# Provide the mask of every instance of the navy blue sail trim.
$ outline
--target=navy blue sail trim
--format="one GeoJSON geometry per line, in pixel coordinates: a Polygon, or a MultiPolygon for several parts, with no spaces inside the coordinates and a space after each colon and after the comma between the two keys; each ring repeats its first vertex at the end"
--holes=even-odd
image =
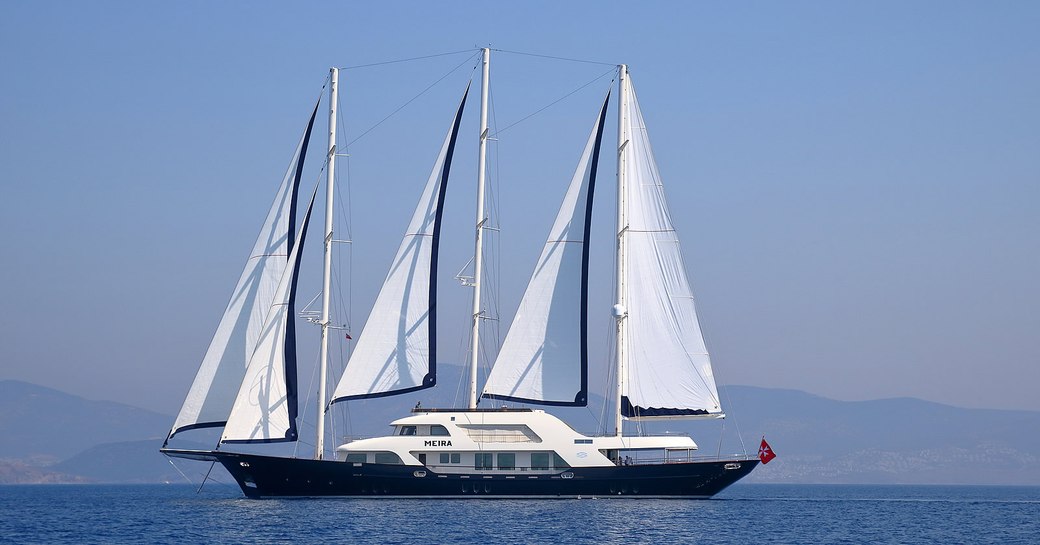
{"type": "Polygon", "coordinates": [[[302,179],[303,169],[313,126],[320,103],[320,97],[312,112],[301,144],[296,163],[294,177],[291,188],[290,201],[292,204],[290,207],[287,237],[288,241],[287,251],[291,253],[295,243],[296,215],[296,204],[298,197],[299,187],[302,179]]]}
{"type": "Polygon", "coordinates": [[[298,436],[297,426],[298,406],[298,387],[295,318],[295,304],[300,268],[302,262],[303,250],[313,206],[317,193],[317,185],[312,195],[304,216],[301,228],[299,241],[300,247],[296,253],[296,257],[290,282],[290,288],[288,302],[284,351],[286,391],[286,399],[289,423],[289,428],[283,441],[296,441],[298,436]]]}
{"type": "MultiPolygon", "coordinates": [[[[296,253],[296,262],[292,264],[293,269],[288,304],[288,318],[286,322],[286,333],[284,349],[286,396],[289,426],[284,439],[277,442],[289,442],[298,440],[297,420],[298,412],[298,387],[295,322],[295,302],[300,265],[302,261],[303,247],[309,223],[310,215],[317,192],[316,186],[304,217],[299,239],[300,249],[296,253]]],[[[307,126],[297,161],[292,190],[289,224],[289,246],[290,255],[297,242],[292,238],[295,231],[296,202],[301,181],[306,154],[318,108],[320,104],[320,98],[315,106],[307,126]]]]}
{"type": "Polygon", "coordinates": [[[468,84],[454,118],[444,161],[442,166],[439,184],[433,229],[431,250],[430,279],[428,319],[428,331],[429,369],[423,380],[422,384],[418,386],[384,392],[339,397],[331,400],[330,404],[348,400],[376,398],[404,394],[436,386],[436,366],[437,312],[437,277],[441,223],[443,214],[444,198],[446,190],[455,146],[462,116],[470,88],[468,84]]]}
{"type": "Polygon", "coordinates": [[[629,418],[648,417],[681,416],[693,416],[710,414],[707,410],[701,409],[658,408],[654,407],[645,408],[637,406],[633,406],[627,396],[622,396],[622,415],[629,418]]]}
{"type": "Polygon", "coordinates": [[[226,425],[226,421],[219,422],[214,422],[198,423],[177,428],[171,431],[164,442],[163,448],[165,447],[169,440],[173,438],[177,434],[186,431],[209,428],[222,427],[226,425]]]}
{"type": "Polygon", "coordinates": [[[280,443],[295,442],[297,441],[295,428],[295,424],[293,424],[291,434],[288,431],[285,438],[280,438],[240,440],[222,440],[221,444],[259,444],[280,443]],[[293,438],[289,438],[290,434],[293,438]]]}
{"type": "Polygon", "coordinates": [[[530,403],[547,406],[587,406],[588,402],[588,304],[590,239],[595,185],[604,126],[610,95],[609,90],[598,117],[597,132],[588,170],[588,184],[585,207],[580,290],[579,344],[580,362],[580,386],[573,401],[561,401],[532,399],[489,393],[482,394],[483,398],[511,402],[530,403]]]}
{"type": "Polygon", "coordinates": [[[546,406],[574,407],[587,405],[587,394],[584,390],[575,395],[575,401],[558,401],[531,399],[519,397],[495,394],[482,394],[481,398],[497,401],[531,404],[546,406]]]}
{"type": "MultiPolygon", "coordinates": [[[[581,406],[587,405],[588,379],[588,313],[590,240],[593,206],[593,199],[603,132],[610,95],[609,90],[600,113],[598,131],[592,155],[585,213],[584,241],[582,257],[580,334],[581,388],[578,394],[580,396],[581,406]]],[[[575,402],[580,401],[576,396],[575,402]]]]}

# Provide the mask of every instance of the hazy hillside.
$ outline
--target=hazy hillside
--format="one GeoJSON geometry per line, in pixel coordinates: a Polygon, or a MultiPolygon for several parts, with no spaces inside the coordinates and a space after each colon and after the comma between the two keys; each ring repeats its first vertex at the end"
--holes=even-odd
{"type": "Polygon", "coordinates": [[[751,475],[751,482],[850,483],[879,483],[1040,484],[1040,436],[1034,432],[1040,428],[1040,412],[967,409],[907,398],[854,402],[836,401],[798,391],[732,386],[724,390],[729,396],[729,410],[749,444],[755,447],[763,434],[780,457],[751,475]]]}
{"type": "Polygon", "coordinates": [[[93,446],[104,443],[162,436],[172,423],[171,417],[124,404],[106,401],[93,401],[52,389],[18,381],[0,381],[0,458],[28,459],[42,463],[53,462],[64,459],[93,446]]]}
{"type": "MultiPolygon", "coordinates": [[[[200,483],[203,475],[209,468],[209,464],[182,460],[171,460],[159,452],[163,440],[159,439],[110,443],[95,446],[47,469],[82,477],[93,482],[147,483],[166,482],[185,483],[189,482],[200,483]]],[[[233,479],[218,464],[209,477],[221,482],[232,483],[233,479]]],[[[187,448],[206,449],[207,445],[197,444],[182,445],[187,448]]]]}
{"type": "MultiPolygon", "coordinates": [[[[652,424],[628,423],[627,432],[679,432],[692,434],[704,454],[754,452],[764,434],[780,457],[753,472],[746,482],[835,483],[1040,484],[1040,412],[964,409],[913,399],[895,399],[858,402],[836,401],[798,391],[732,386],[722,389],[724,405],[730,417],[722,421],[668,421],[652,424]]],[[[191,481],[198,483],[210,464],[178,460],[175,467],[157,451],[173,418],[117,403],[91,401],[50,389],[14,381],[0,381],[0,483],[63,482],[185,482],[184,471],[191,481]]],[[[389,399],[375,399],[349,404],[349,412],[337,407],[329,417],[337,423],[337,443],[345,436],[369,436],[386,432],[389,421],[404,416],[419,401],[426,407],[453,406],[452,388],[440,388],[389,399]]],[[[602,399],[592,398],[589,408],[551,410],[578,430],[591,433],[609,427],[602,417],[602,399]]],[[[213,438],[179,437],[177,447],[208,448],[213,438]]],[[[219,467],[213,477],[227,483],[229,477],[219,467]]],[[[309,432],[305,424],[300,429],[305,438],[309,432]]]]}

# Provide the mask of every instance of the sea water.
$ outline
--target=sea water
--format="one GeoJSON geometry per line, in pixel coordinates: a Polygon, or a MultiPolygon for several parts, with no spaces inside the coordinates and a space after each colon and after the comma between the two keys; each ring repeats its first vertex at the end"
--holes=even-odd
{"type": "Polygon", "coordinates": [[[0,486],[0,543],[320,543],[427,544],[470,543],[510,544],[553,543],[663,544],[668,543],[1040,543],[1040,487],[780,485],[735,485],[712,500],[658,500],[619,498],[545,500],[245,499],[235,486],[209,484],[199,493],[189,485],[60,485],[0,486]]]}

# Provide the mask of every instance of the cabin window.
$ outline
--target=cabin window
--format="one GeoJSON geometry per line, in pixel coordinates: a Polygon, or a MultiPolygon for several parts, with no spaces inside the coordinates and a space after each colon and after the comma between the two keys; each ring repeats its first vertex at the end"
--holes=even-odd
{"type": "Polygon", "coordinates": [[[550,469],[550,453],[546,452],[533,452],[531,455],[531,470],[546,470],[550,469]]]}
{"type": "Polygon", "coordinates": [[[461,454],[459,453],[451,453],[450,457],[451,461],[451,463],[456,464],[462,463],[461,462],[461,454]]]}
{"type": "Polygon", "coordinates": [[[435,424],[430,426],[430,436],[448,436],[450,435],[447,429],[443,425],[439,425],[435,424]]]}
{"type": "Polygon", "coordinates": [[[400,457],[396,453],[390,452],[377,452],[374,456],[375,463],[380,464],[393,464],[398,465],[402,464],[400,457]]]}
{"type": "Polygon", "coordinates": [[[456,464],[460,463],[460,453],[440,453],[440,464],[456,464]]]}
{"type": "Polygon", "coordinates": [[[497,457],[498,459],[498,470],[511,470],[515,469],[515,453],[498,453],[497,457]]]}
{"type": "Polygon", "coordinates": [[[399,433],[399,435],[404,436],[413,436],[417,435],[417,430],[416,426],[401,426],[399,433]]]}
{"type": "Polygon", "coordinates": [[[474,469],[479,470],[489,469],[493,469],[493,453],[476,453],[474,457],[474,469]]]}
{"type": "Polygon", "coordinates": [[[367,462],[367,453],[347,453],[345,461],[347,462],[362,463],[367,462]]]}
{"type": "Polygon", "coordinates": [[[571,467],[566,461],[555,452],[553,452],[553,460],[555,469],[565,469],[571,467]]]}

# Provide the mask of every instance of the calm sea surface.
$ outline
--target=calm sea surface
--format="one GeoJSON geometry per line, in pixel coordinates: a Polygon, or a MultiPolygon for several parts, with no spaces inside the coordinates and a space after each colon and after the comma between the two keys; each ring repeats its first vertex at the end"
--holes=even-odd
{"type": "Polygon", "coordinates": [[[582,500],[457,500],[323,499],[246,500],[235,487],[209,484],[200,494],[187,485],[95,486],[0,486],[0,543],[424,543],[627,543],[1040,543],[1040,487],[914,486],[735,485],[713,500],[586,499],[582,500]]]}

